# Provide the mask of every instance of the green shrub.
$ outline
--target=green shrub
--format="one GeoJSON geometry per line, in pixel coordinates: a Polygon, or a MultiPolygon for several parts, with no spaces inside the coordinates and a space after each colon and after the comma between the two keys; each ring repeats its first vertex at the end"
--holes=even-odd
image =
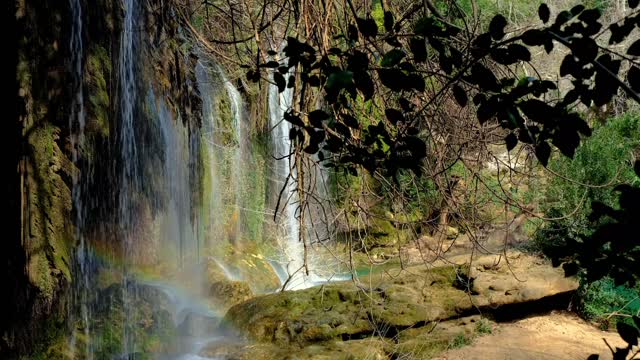
{"type": "MultiPolygon", "coordinates": [[[[546,224],[537,231],[535,239],[535,246],[556,261],[561,261],[567,256],[571,257],[584,240],[589,238],[600,223],[595,223],[589,220],[593,202],[600,202],[615,209],[619,209],[618,195],[614,188],[617,184],[626,184],[637,185],[638,180],[633,171],[631,164],[640,146],[640,114],[628,114],[619,118],[613,119],[595,129],[593,134],[576,152],[574,160],[563,157],[554,159],[549,163],[549,168],[563,177],[555,176],[550,179],[541,206],[547,217],[561,219],[546,224]],[[589,184],[595,186],[583,186],[589,184]]],[[[605,329],[621,320],[626,321],[628,315],[639,313],[640,302],[638,289],[615,285],[611,279],[605,278],[589,283],[586,280],[589,268],[581,270],[582,284],[579,293],[578,310],[586,319],[600,323],[605,329]],[[619,312],[622,316],[608,316],[615,312],[619,312]]]]}
{"type": "Polygon", "coordinates": [[[472,343],[472,339],[469,337],[464,333],[459,333],[453,338],[449,344],[449,348],[452,349],[460,348],[466,346],[470,345],[472,343]]]}
{"type": "Polygon", "coordinates": [[[583,286],[580,288],[580,298],[579,312],[588,320],[599,323],[604,329],[614,326],[618,322],[622,321],[627,323],[632,324],[631,315],[638,315],[640,312],[640,288],[629,288],[625,286],[616,286],[611,278],[605,278],[583,286]]]}
{"type": "Polygon", "coordinates": [[[476,324],[475,331],[477,335],[485,335],[492,334],[493,330],[491,323],[487,320],[483,318],[479,320],[476,324]]]}
{"type": "Polygon", "coordinates": [[[591,212],[591,204],[596,201],[618,209],[618,196],[614,189],[617,184],[634,184],[638,182],[631,166],[634,151],[640,148],[640,114],[628,114],[619,118],[611,119],[607,123],[596,128],[592,136],[586,140],[582,146],[578,148],[573,159],[562,157],[554,158],[549,164],[550,169],[561,176],[553,176],[550,180],[540,207],[547,217],[561,219],[543,226],[536,234],[536,245],[548,255],[553,255],[564,248],[567,239],[579,240],[592,234],[593,226],[589,221],[588,217],[591,212]]]}

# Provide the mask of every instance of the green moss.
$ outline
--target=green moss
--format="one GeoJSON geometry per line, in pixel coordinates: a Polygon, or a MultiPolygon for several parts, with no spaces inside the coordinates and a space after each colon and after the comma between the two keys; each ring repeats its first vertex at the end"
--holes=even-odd
{"type": "MultiPolygon", "coordinates": [[[[32,353],[28,358],[28,360],[73,360],[78,358],[69,345],[70,345],[69,339],[67,336],[67,329],[64,323],[54,320],[49,320],[43,331],[43,336],[37,344],[32,353]]],[[[22,359],[27,360],[27,358],[22,359]]]]}
{"type": "Polygon", "coordinates": [[[216,106],[218,123],[216,125],[216,130],[217,136],[222,146],[238,146],[237,138],[233,124],[234,118],[232,111],[231,101],[226,91],[220,91],[216,97],[216,106]]]}
{"type": "Polygon", "coordinates": [[[30,240],[27,246],[27,251],[30,255],[28,268],[30,281],[40,289],[46,298],[51,299],[54,292],[60,285],[58,274],[62,274],[67,281],[71,281],[70,266],[70,249],[73,245],[73,238],[71,234],[71,225],[68,220],[72,205],[71,200],[71,191],[60,175],[68,176],[75,170],[70,162],[62,152],[56,142],[59,137],[59,129],[49,124],[44,124],[30,129],[28,139],[31,151],[30,162],[29,182],[30,240]]]}
{"type": "Polygon", "coordinates": [[[106,49],[98,45],[93,45],[88,53],[85,71],[85,79],[88,91],[88,108],[87,131],[91,134],[107,137],[110,131],[109,122],[110,99],[109,92],[109,87],[107,81],[111,76],[112,69],[110,56],[106,49]]]}

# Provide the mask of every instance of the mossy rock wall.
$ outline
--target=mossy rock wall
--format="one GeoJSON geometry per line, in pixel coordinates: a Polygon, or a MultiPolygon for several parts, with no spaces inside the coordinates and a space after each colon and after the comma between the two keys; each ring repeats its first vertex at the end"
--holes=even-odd
{"type": "MultiPolygon", "coordinates": [[[[70,118],[75,94],[70,43],[72,16],[69,2],[51,2],[35,0],[7,1],[1,16],[13,31],[8,42],[9,62],[2,73],[14,94],[8,117],[2,126],[3,145],[8,186],[3,187],[10,215],[3,218],[6,236],[0,249],[0,259],[2,264],[3,314],[0,324],[0,357],[9,359],[32,353],[49,354],[47,347],[69,332],[68,316],[74,311],[70,302],[74,279],[74,254],[78,243],[72,197],[74,176],[86,185],[81,192],[91,194],[91,201],[84,204],[90,220],[85,226],[88,234],[109,226],[115,207],[114,189],[118,186],[118,165],[114,160],[119,152],[116,130],[118,126],[118,52],[123,10],[119,1],[110,0],[82,1],[84,54],[82,58],[84,103],[86,113],[85,144],[78,149],[78,161],[72,162],[70,118]]],[[[189,52],[188,40],[180,33],[178,16],[174,11],[175,2],[154,1],[140,2],[144,30],[140,35],[140,56],[147,60],[144,67],[148,70],[140,75],[139,93],[144,94],[150,87],[166,96],[176,119],[191,127],[200,127],[200,103],[194,84],[195,56],[189,52]]],[[[200,177],[196,174],[192,183],[194,208],[201,197],[200,177]]],[[[193,171],[201,171],[202,167],[194,163],[193,171]]]]}

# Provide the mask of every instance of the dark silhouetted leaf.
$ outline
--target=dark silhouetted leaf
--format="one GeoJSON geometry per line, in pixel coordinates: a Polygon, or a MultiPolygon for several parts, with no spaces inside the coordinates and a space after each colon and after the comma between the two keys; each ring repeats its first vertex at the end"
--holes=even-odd
{"type": "Polygon", "coordinates": [[[254,83],[260,81],[260,72],[252,69],[247,71],[246,76],[248,80],[254,82],[254,83]]]}
{"type": "Polygon", "coordinates": [[[588,24],[595,24],[601,16],[601,12],[597,9],[588,9],[584,11],[578,16],[578,19],[588,24]]]}
{"type": "Polygon", "coordinates": [[[308,77],[307,82],[310,86],[315,87],[319,87],[321,84],[320,79],[317,75],[313,75],[313,76],[308,77]]]}
{"type": "Polygon", "coordinates": [[[541,21],[546,24],[549,20],[550,16],[550,10],[547,4],[543,3],[539,6],[538,10],[538,14],[541,21]]]}
{"type": "Polygon", "coordinates": [[[597,60],[601,66],[607,69],[609,71],[604,71],[599,66],[596,70],[595,83],[593,94],[593,101],[596,106],[602,106],[610,102],[616,94],[620,85],[617,77],[621,64],[621,60],[613,60],[609,54],[601,55],[597,60]]]}
{"type": "Polygon", "coordinates": [[[518,106],[527,117],[532,120],[540,123],[544,123],[548,121],[549,117],[553,115],[555,111],[551,106],[544,102],[540,100],[534,99],[530,99],[525,101],[518,104],[518,106]]]}
{"type": "Polygon", "coordinates": [[[352,116],[347,114],[342,114],[341,117],[342,121],[348,126],[352,128],[357,129],[361,126],[360,125],[356,119],[352,116]]]}
{"type": "Polygon", "coordinates": [[[423,62],[427,60],[427,50],[425,40],[419,37],[412,37],[409,42],[410,49],[413,55],[413,58],[415,62],[419,63],[423,62]]]}
{"type": "Polygon", "coordinates": [[[392,49],[384,55],[381,61],[381,66],[390,67],[397,65],[406,55],[405,52],[400,49],[392,49]]]}
{"type": "Polygon", "coordinates": [[[585,10],[585,6],[581,4],[579,4],[575,6],[570,10],[571,15],[576,16],[583,12],[585,10]]]}
{"type": "Polygon", "coordinates": [[[596,43],[594,39],[588,38],[577,38],[572,41],[571,46],[574,55],[579,58],[580,61],[585,62],[589,62],[593,61],[596,57],[598,53],[598,48],[596,43]]]}
{"type": "Polygon", "coordinates": [[[618,333],[621,337],[627,344],[635,346],[638,345],[638,338],[640,335],[639,330],[634,327],[623,322],[617,322],[616,326],[618,333]]]}
{"type": "Polygon", "coordinates": [[[562,11],[556,16],[556,20],[553,26],[555,28],[559,28],[563,25],[567,23],[572,17],[571,13],[568,11],[562,11]]]}
{"type": "Polygon", "coordinates": [[[421,92],[425,91],[425,82],[423,77],[419,74],[415,73],[412,73],[406,76],[408,87],[419,92],[421,92]]]}
{"type": "Polygon", "coordinates": [[[519,61],[530,61],[531,59],[531,55],[529,51],[525,46],[518,44],[510,44],[507,48],[508,52],[513,56],[519,61]]]}
{"type": "Polygon", "coordinates": [[[368,72],[364,71],[358,71],[354,73],[354,79],[357,89],[361,91],[365,100],[368,100],[372,98],[375,90],[373,81],[370,76],[368,72]]]}
{"type": "Polygon", "coordinates": [[[286,88],[286,81],[283,75],[278,72],[274,72],[273,75],[273,79],[277,87],[279,92],[283,92],[286,88]]]}
{"type": "Polygon", "coordinates": [[[467,105],[468,101],[468,97],[466,91],[460,86],[456,84],[457,85],[454,85],[452,90],[453,94],[454,97],[456,101],[461,107],[465,107],[467,105]]]}
{"type": "Polygon", "coordinates": [[[299,116],[295,115],[291,110],[289,110],[284,113],[284,119],[294,125],[298,126],[303,127],[304,125],[303,121],[301,120],[299,116]]]}
{"type": "Polygon", "coordinates": [[[569,55],[566,55],[561,64],[560,69],[560,76],[565,76],[570,75],[577,74],[581,67],[579,65],[572,54],[567,54],[569,55]]]}
{"type": "Polygon", "coordinates": [[[597,354],[592,354],[586,359],[589,360],[599,360],[599,355],[597,354]]]}
{"type": "Polygon", "coordinates": [[[309,113],[308,117],[310,124],[316,128],[321,128],[323,127],[322,122],[330,117],[327,113],[321,110],[316,110],[309,113]]]}
{"type": "MultiPolygon", "coordinates": [[[[640,177],[640,160],[637,160],[634,164],[634,173],[635,171],[636,176],[640,177]]],[[[640,328],[640,324],[638,327],[640,328]]]]}
{"type": "Polygon", "coordinates": [[[346,87],[352,84],[353,80],[353,73],[350,71],[338,71],[330,74],[327,80],[326,87],[329,89],[341,89],[346,87]]]}
{"type": "Polygon", "coordinates": [[[493,39],[497,40],[502,39],[505,35],[505,29],[507,22],[506,18],[503,15],[499,14],[494,16],[491,21],[489,27],[489,31],[493,39]]]}
{"type": "Polygon", "coordinates": [[[508,152],[509,151],[513,150],[516,146],[518,142],[517,136],[515,134],[511,133],[505,137],[505,141],[508,152]]]}
{"type": "Polygon", "coordinates": [[[277,68],[279,65],[280,64],[276,61],[267,61],[269,62],[260,65],[260,67],[271,68],[277,68]]]}
{"type": "Polygon", "coordinates": [[[627,75],[627,79],[632,90],[636,92],[640,92],[640,68],[636,67],[637,66],[632,66],[629,70],[629,71],[627,75]]]}
{"type": "Polygon", "coordinates": [[[359,36],[358,29],[355,25],[351,24],[348,27],[348,38],[352,41],[356,42],[359,40],[359,36]]]}
{"type": "Polygon", "coordinates": [[[535,29],[525,31],[522,35],[522,40],[526,45],[533,46],[540,46],[544,45],[547,37],[543,31],[535,29]]]}
{"type": "Polygon", "coordinates": [[[484,90],[493,91],[499,91],[501,87],[496,78],[493,72],[483,65],[478,63],[476,63],[471,70],[471,80],[480,87],[484,90]]]}
{"type": "Polygon", "coordinates": [[[369,19],[357,18],[356,21],[361,34],[365,37],[373,37],[377,36],[378,32],[378,27],[374,19],[370,18],[369,19]]]}
{"type": "Polygon", "coordinates": [[[535,146],[535,153],[537,158],[543,166],[547,166],[549,158],[551,153],[551,149],[548,143],[546,142],[542,142],[535,146]]]}
{"type": "Polygon", "coordinates": [[[640,0],[628,0],[628,4],[630,8],[634,9],[640,4],[640,0]]]}
{"type": "Polygon", "coordinates": [[[403,115],[399,110],[390,108],[392,109],[386,109],[385,111],[385,115],[390,122],[395,125],[399,122],[404,122],[405,120],[404,116],[403,115]]]}
{"type": "Polygon", "coordinates": [[[627,52],[627,54],[634,56],[640,56],[640,40],[636,40],[629,48],[627,52]]]}
{"type": "Polygon", "coordinates": [[[381,83],[388,88],[393,91],[400,91],[407,88],[406,77],[403,72],[397,69],[379,69],[378,73],[381,83]]]}
{"type": "Polygon", "coordinates": [[[392,13],[388,11],[385,11],[384,14],[384,26],[387,32],[391,32],[393,30],[394,22],[394,17],[392,13]]]}

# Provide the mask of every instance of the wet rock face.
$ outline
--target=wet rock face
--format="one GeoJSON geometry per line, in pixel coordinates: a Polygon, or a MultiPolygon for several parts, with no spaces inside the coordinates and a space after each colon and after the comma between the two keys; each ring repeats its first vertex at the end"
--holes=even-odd
{"type": "Polygon", "coordinates": [[[320,341],[364,339],[374,335],[391,338],[410,328],[419,328],[431,323],[475,313],[479,310],[493,312],[505,305],[534,302],[550,297],[572,292],[578,287],[575,279],[565,279],[561,269],[554,269],[545,261],[533,256],[511,253],[508,262],[495,256],[477,259],[471,269],[473,280],[471,293],[454,287],[457,272],[454,266],[435,268],[420,266],[409,268],[394,278],[368,279],[362,283],[369,284],[370,279],[372,287],[356,286],[352,283],[337,283],[299,291],[285,292],[258,297],[232,307],[225,316],[223,325],[258,342],[279,344],[285,346],[306,346],[320,341]]]}
{"type": "Polygon", "coordinates": [[[248,300],[254,296],[252,290],[246,282],[238,281],[222,280],[212,284],[209,290],[209,296],[219,310],[225,311],[232,306],[248,300]]]}

